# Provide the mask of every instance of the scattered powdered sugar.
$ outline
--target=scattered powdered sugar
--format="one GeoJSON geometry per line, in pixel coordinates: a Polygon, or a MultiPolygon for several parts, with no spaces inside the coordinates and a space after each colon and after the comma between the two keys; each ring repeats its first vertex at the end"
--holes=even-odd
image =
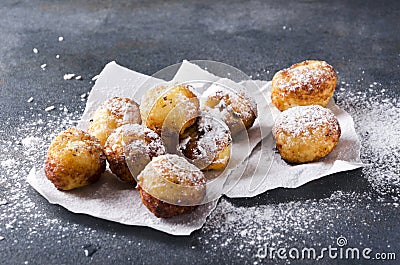
{"type": "Polygon", "coordinates": [[[40,145],[41,138],[33,136],[27,136],[26,138],[22,139],[21,143],[22,143],[23,146],[27,148],[31,148],[37,146],[39,143],[40,145]]]}
{"type": "Polygon", "coordinates": [[[68,74],[64,74],[63,79],[66,80],[70,80],[75,77],[75,74],[71,73],[66,73],[68,74]]]}
{"type": "Polygon", "coordinates": [[[373,240],[373,235],[369,236],[361,231],[369,231],[375,225],[365,220],[372,219],[379,223],[380,215],[384,212],[386,207],[399,207],[394,204],[388,204],[382,205],[382,210],[378,211],[371,209],[366,211],[363,217],[354,214],[354,209],[364,207],[364,202],[375,203],[368,193],[363,193],[335,191],[328,197],[321,199],[294,200],[288,202],[276,203],[272,202],[250,206],[235,205],[234,201],[222,199],[198,235],[199,247],[204,248],[207,255],[214,253],[222,253],[231,259],[235,257],[240,260],[252,261],[256,264],[265,264],[267,260],[261,260],[256,256],[258,250],[266,244],[270,247],[276,249],[281,247],[290,248],[297,248],[309,247],[320,248],[336,244],[336,240],[339,236],[355,234],[350,244],[354,246],[359,244],[356,240],[363,237],[367,237],[365,241],[373,240]],[[344,227],[338,232],[338,223],[344,227]],[[349,227],[354,231],[349,231],[349,227]]]}
{"type": "Polygon", "coordinates": [[[90,227],[85,227],[72,221],[64,220],[59,217],[55,208],[50,208],[47,201],[40,200],[40,196],[29,185],[26,181],[27,174],[34,165],[37,169],[43,166],[46,152],[51,140],[61,131],[74,125],[76,120],[80,117],[84,106],[81,106],[81,109],[73,112],[54,112],[53,116],[49,116],[43,117],[43,113],[38,113],[32,114],[28,112],[16,122],[14,117],[8,119],[3,122],[6,127],[13,123],[14,129],[9,135],[0,131],[2,135],[0,139],[0,147],[3,151],[0,163],[0,185],[1,189],[0,198],[0,218],[1,222],[0,231],[0,240],[7,241],[10,245],[14,244],[17,237],[13,233],[24,234],[24,242],[17,242],[27,248],[42,238],[47,238],[52,237],[52,244],[60,244],[62,240],[74,234],[87,237],[88,238],[83,240],[93,241],[92,236],[96,234],[96,230],[90,227]],[[55,229],[59,230],[57,233],[51,232],[55,229]]]}
{"type": "Polygon", "coordinates": [[[388,196],[395,201],[399,201],[400,193],[400,101],[395,97],[385,94],[386,90],[377,82],[372,82],[372,87],[365,92],[350,90],[344,90],[343,93],[338,94],[338,104],[351,113],[354,120],[356,130],[361,138],[361,159],[367,164],[363,169],[363,173],[368,180],[380,195],[384,196],[388,196]]]}
{"type": "Polygon", "coordinates": [[[15,163],[16,162],[15,159],[11,158],[1,161],[0,165],[4,168],[8,168],[12,167],[15,163]]]}
{"type": "Polygon", "coordinates": [[[46,107],[45,110],[47,112],[51,111],[55,109],[55,106],[51,105],[53,106],[46,107]]]}

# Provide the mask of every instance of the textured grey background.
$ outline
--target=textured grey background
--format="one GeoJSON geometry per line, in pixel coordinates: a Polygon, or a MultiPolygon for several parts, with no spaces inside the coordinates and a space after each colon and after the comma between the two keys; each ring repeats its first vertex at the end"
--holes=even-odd
{"type": "MultiPolygon", "coordinates": [[[[399,98],[400,26],[400,1],[208,1],[81,1],[2,1],[0,5],[0,102],[3,140],[10,138],[23,123],[19,117],[25,117],[28,122],[32,115],[43,111],[43,120],[52,119],[42,110],[50,104],[64,104],[72,111],[82,112],[84,104],[80,99],[80,95],[91,90],[90,78],[100,72],[104,65],[112,60],[131,69],[147,74],[152,74],[166,66],[188,59],[205,59],[219,61],[232,65],[259,79],[271,79],[276,71],[302,60],[317,58],[324,59],[335,67],[341,80],[354,81],[360,78],[360,71],[365,71],[364,86],[354,87],[362,92],[366,84],[379,80],[391,98],[399,98]],[[67,82],[61,77],[66,73],[76,73],[83,76],[85,80],[67,82]],[[29,110],[26,100],[34,94],[36,106],[29,110]],[[39,48],[39,55],[32,52],[33,46],[39,48]],[[42,63],[48,64],[45,71],[39,69],[42,63]],[[58,35],[66,39],[62,42],[57,41],[58,35]],[[60,54],[61,58],[57,60],[55,54],[60,54]]],[[[222,263],[233,264],[254,263],[249,257],[242,258],[209,245],[202,246],[198,239],[198,232],[189,237],[174,237],[149,229],[124,226],[82,215],[72,214],[60,207],[50,205],[26,184],[21,188],[28,189],[28,194],[38,206],[38,210],[47,212],[48,217],[65,220],[64,226],[80,226],[65,238],[60,238],[61,227],[44,227],[33,240],[23,240],[28,237],[24,229],[16,231],[4,229],[5,223],[0,219],[1,235],[6,238],[0,242],[0,264],[22,264],[27,261],[31,264],[141,264],[207,264],[222,263]],[[81,249],[87,244],[93,244],[98,251],[91,257],[86,257],[81,249]],[[87,228],[94,229],[98,232],[88,240],[78,232],[87,228]],[[62,241],[56,245],[55,239],[62,241]]],[[[361,192],[370,191],[369,183],[363,177],[360,169],[352,172],[336,175],[313,182],[295,190],[276,190],[252,199],[233,201],[239,206],[263,204],[325,197],[337,190],[361,192]]],[[[386,208],[378,222],[374,219],[368,220],[369,209],[360,207],[352,212],[353,217],[362,216],[370,223],[370,231],[356,231],[350,224],[334,223],[336,229],[354,236],[354,240],[383,248],[390,244],[399,256],[399,208],[386,208]],[[358,234],[371,235],[367,240],[358,234]]],[[[378,202],[371,208],[378,211],[382,205],[378,202]]],[[[323,243],[327,240],[317,236],[314,241],[323,243]]],[[[16,159],[25,159],[21,154],[15,154],[16,159]]],[[[21,222],[29,226],[29,221],[21,218],[21,222]]],[[[333,264],[331,260],[325,260],[326,264],[333,264]]],[[[5,188],[0,191],[7,195],[5,188]]]]}

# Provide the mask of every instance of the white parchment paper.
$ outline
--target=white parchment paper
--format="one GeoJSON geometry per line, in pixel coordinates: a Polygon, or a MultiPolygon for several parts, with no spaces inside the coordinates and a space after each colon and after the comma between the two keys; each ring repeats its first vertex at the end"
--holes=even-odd
{"type": "MultiPolygon", "coordinates": [[[[258,117],[254,125],[249,131],[249,144],[244,155],[240,155],[237,165],[228,173],[241,179],[224,193],[230,197],[252,197],[277,187],[295,188],[315,179],[337,172],[355,169],[362,166],[359,156],[360,144],[355,130],[352,118],[332,102],[328,106],[338,118],[342,131],[342,135],[339,143],[335,150],[320,162],[292,166],[280,159],[279,155],[273,152],[274,142],[270,133],[274,116],[279,115],[279,110],[273,107],[269,99],[270,82],[264,81],[254,81],[260,88],[256,97],[258,108],[258,117]]],[[[67,192],[58,191],[47,179],[42,169],[32,169],[27,179],[31,186],[35,189],[51,203],[58,204],[75,213],[82,213],[108,220],[128,225],[147,226],[174,235],[187,235],[203,226],[207,217],[217,205],[217,200],[198,207],[194,213],[175,217],[170,219],[160,219],[151,214],[141,202],[138,191],[118,180],[108,171],[102,176],[101,180],[90,186],[67,192]]],[[[105,66],[91,92],[89,96],[85,110],[77,127],[85,130],[91,114],[99,105],[107,99],[116,96],[134,98],[136,102],[140,102],[142,91],[138,91],[146,81],[155,85],[164,81],[129,70],[112,62],[105,66]]],[[[173,81],[182,83],[188,79],[197,79],[226,82],[197,66],[185,61],[181,66],[173,81]]]]}

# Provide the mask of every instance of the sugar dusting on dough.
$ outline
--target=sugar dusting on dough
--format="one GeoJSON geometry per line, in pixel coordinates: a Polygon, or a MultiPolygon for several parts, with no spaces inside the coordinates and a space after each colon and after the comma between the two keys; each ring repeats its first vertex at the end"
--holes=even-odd
{"type": "Polygon", "coordinates": [[[191,186],[201,185],[205,184],[206,179],[204,177],[203,173],[195,166],[190,163],[186,160],[179,156],[171,154],[167,154],[165,155],[159,156],[153,159],[152,163],[154,168],[159,169],[161,174],[163,174],[163,177],[169,180],[176,179],[179,183],[187,185],[193,185],[191,186]]]}
{"type": "Polygon", "coordinates": [[[317,105],[311,106],[304,106],[294,107],[287,110],[281,113],[275,121],[275,125],[273,129],[274,134],[278,133],[278,131],[283,131],[291,134],[295,137],[300,135],[304,137],[306,136],[310,136],[313,130],[320,128],[322,126],[328,126],[330,131],[336,131],[340,130],[337,120],[332,112],[328,109],[317,105]]]}
{"type": "Polygon", "coordinates": [[[198,160],[207,160],[206,163],[211,162],[222,149],[232,142],[229,130],[223,122],[215,118],[207,116],[203,113],[198,120],[196,125],[196,133],[187,136],[180,141],[179,149],[185,154],[190,151],[190,159],[195,165],[198,160]]]}
{"type": "Polygon", "coordinates": [[[153,131],[149,129],[143,125],[135,124],[129,124],[119,127],[116,131],[116,135],[122,133],[124,138],[129,139],[129,143],[125,143],[132,147],[137,146],[146,147],[147,153],[151,156],[157,156],[161,155],[165,153],[165,148],[160,136],[153,131]]]}
{"type": "Polygon", "coordinates": [[[321,63],[322,67],[307,67],[305,66],[295,67],[296,65],[290,67],[282,70],[276,74],[282,76],[276,84],[276,86],[283,90],[287,90],[293,92],[300,89],[305,90],[312,91],[319,88],[319,85],[323,83],[327,80],[334,77],[333,75],[335,74],[332,67],[326,62],[322,61],[321,63]]]}

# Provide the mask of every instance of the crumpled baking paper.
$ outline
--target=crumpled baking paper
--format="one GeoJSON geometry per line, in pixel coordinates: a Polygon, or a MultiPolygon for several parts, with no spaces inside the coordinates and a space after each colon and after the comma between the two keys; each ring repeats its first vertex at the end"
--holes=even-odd
{"type": "MultiPolygon", "coordinates": [[[[342,135],[336,149],[324,159],[318,162],[299,165],[290,165],[283,161],[277,153],[273,152],[274,142],[270,132],[273,120],[279,114],[279,110],[273,107],[269,99],[270,83],[266,81],[245,81],[241,84],[247,86],[246,82],[250,82],[256,85],[261,89],[253,93],[261,93],[256,96],[259,115],[254,125],[249,131],[249,145],[247,150],[254,150],[251,154],[247,152],[239,158],[238,163],[228,173],[234,179],[239,180],[228,185],[229,189],[224,192],[229,197],[252,197],[277,187],[296,188],[308,182],[336,172],[351,170],[362,166],[360,158],[360,144],[354,128],[353,121],[349,114],[339,108],[331,101],[328,106],[338,118],[342,131],[342,135]]],[[[34,188],[52,204],[58,204],[75,213],[82,213],[108,220],[128,225],[147,226],[174,235],[187,235],[203,226],[207,217],[217,205],[217,200],[200,206],[191,214],[177,216],[170,219],[160,219],[151,214],[141,202],[138,191],[115,178],[110,172],[106,171],[100,180],[95,184],[75,190],[66,192],[58,191],[46,177],[43,169],[38,170],[32,169],[28,176],[27,180],[30,184],[34,188]]],[[[164,81],[135,72],[111,62],[103,69],[89,95],[86,108],[77,127],[85,130],[91,114],[102,102],[114,96],[127,97],[134,97],[135,101],[140,102],[140,96],[144,93],[140,89],[144,83],[155,85],[164,81]]],[[[184,61],[175,76],[173,82],[183,82],[189,79],[197,79],[221,82],[230,82],[211,74],[190,62],[184,61]]]]}

